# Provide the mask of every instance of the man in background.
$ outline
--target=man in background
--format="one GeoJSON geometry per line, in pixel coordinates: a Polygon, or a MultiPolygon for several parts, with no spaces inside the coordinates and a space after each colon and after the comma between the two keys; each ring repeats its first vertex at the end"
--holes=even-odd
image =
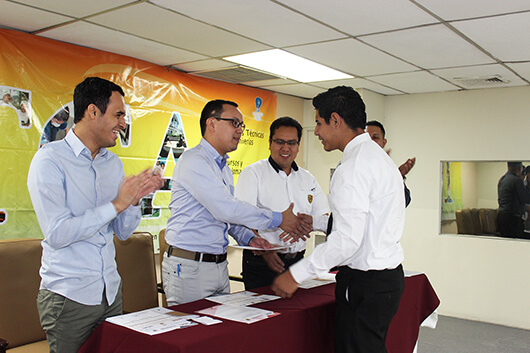
{"type": "Polygon", "coordinates": [[[98,77],[89,77],[76,86],[74,93],[75,121],[76,125],[63,140],[50,143],[39,149],[32,160],[28,175],[28,189],[44,238],[42,242],[43,252],[40,273],[42,279],[37,301],[41,324],[46,334],[51,352],[76,352],[96,327],[108,317],[122,314],[121,280],[117,271],[113,234],[123,240],[128,238],[138,226],[141,216],[138,200],[162,186],[162,178],[147,171],[125,178],[123,164],[117,155],[106,149],[115,145],[118,131],[125,125],[123,118],[125,113],[124,92],[118,85],[98,77]]]}
{"type": "MultiPolygon", "coordinates": [[[[374,120],[366,122],[366,132],[369,134],[373,141],[377,143],[383,150],[387,143],[385,136],[385,130],[383,125],[379,121],[374,120]]],[[[403,178],[404,189],[405,193],[405,202],[407,207],[411,200],[410,191],[406,185],[405,180],[406,180],[406,176],[410,170],[414,167],[416,159],[415,157],[409,159],[401,165],[398,168],[403,178]]]]}
{"type": "Polygon", "coordinates": [[[176,163],[172,179],[172,195],[170,205],[171,215],[168,221],[165,237],[169,247],[162,264],[163,283],[168,305],[180,304],[204,298],[216,294],[230,293],[226,256],[229,234],[241,245],[248,245],[260,248],[271,248],[266,240],[255,235],[248,227],[255,229],[275,229],[279,227],[297,239],[308,234],[313,229],[292,212],[293,204],[281,213],[258,208],[234,197],[234,184],[232,172],[227,164],[228,153],[236,150],[245,126],[237,103],[225,100],[214,100],[207,103],[202,111],[200,119],[201,133],[203,137],[197,146],[184,152],[176,163]]]}
{"type": "Polygon", "coordinates": [[[523,180],[523,167],[522,162],[507,162],[508,171],[500,179],[498,183],[498,203],[499,205],[497,219],[497,223],[500,235],[505,237],[514,238],[519,238],[523,237],[524,229],[524,225],[523,216],[525,212],[525,205],[530,203],[530,191],[525,186],[523,180]]]}
{"type": "Polygon", "coordinates": [[[332,177],[329,198],[334,221],[326,242],[316,247],[312,254],[296,263],[288,270],[276,278],[273,287],[275,293],[284,297],[291,297],[300,283],[309,278],[326,275],[331,267],[340,266],[336,278],[335,352],[386,352],[385,345],[387,331],[391,321],[398,309],[404,286],[404,276],[402,267],[403,251],[400,242],[404,225],[405,207],[402,177],[394,163],[385,151],[372,141],[368,133],[364,131],[366,124],[365,106],[359,94],[350,87],[340,86],[321,93],[312,100],[316,111],[316,122],[315,135],[319,137],[326,151],[339,150],[343,152],[342,158],[332,177]]]}
{"type": "MultiPolygon", "coordinates": [[[[326,231],[329,208],[326,196],[322,191],[315,178],[306,170],[299,167],[295,162],[299,149],[300,140],[302,136],[302,127],[298,121],[289,117],[282,117],[274,121],[270,127],[269,143],[270,157],[247,166],[240,174],[235,193],[236,197],[260,208],[281,211],[294,202],[294,212],[306,214],[314,230],[326,231]]],[[[243,250],[243,279],[246,290],[271,285],[276,276],[304,257],[306,242],[304,238],[293,243],[289,243],[290,238],[282,236],[283,230],[278,228],[258,231],[260,236],[267,239],[270,243],[288,247],[287,249],[276,251],[265,251],[259,256],[248,250],[243,250]]]]}

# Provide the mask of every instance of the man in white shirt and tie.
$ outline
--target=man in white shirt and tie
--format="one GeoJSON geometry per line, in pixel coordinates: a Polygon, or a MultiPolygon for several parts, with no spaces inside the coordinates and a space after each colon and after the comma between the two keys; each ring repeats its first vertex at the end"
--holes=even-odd
{"type": "Polygon", "coordinates": [[[335,266],[339,267],[336,282],[335,352],[386,352],[385,343],[389,325],[398,308],[404,285],[404,278],[402,266],[403,250],[400,243],[405,219],[405,204],[402,178],[400,172],[386,152],[375,143],[365,131],[366,119],[365,106],[359,94],[350,87],[340,86],[321,93],[312,100],[316,111],[316,124],[315,133],[321,141],[326,152],[338,149],[344,153],[331,181],[329,200],[334,219],[332,229],[326,242],[316,247],[313,253],[292,266],[289,270],[277,277],[273,285],[274,292],[283,297],[291,297],[301,282],[312,277],[324,274],[335,266]]]}

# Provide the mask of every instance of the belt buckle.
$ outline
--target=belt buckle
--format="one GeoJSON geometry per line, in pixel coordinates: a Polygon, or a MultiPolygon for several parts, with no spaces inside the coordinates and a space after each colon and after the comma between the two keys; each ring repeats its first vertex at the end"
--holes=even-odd
{"type": "Polygon", "coordinates": [[[217,264],[223,262],[225,258],[225,254],[217,254],[219,255],[215,255],[215,260],[217,264]]]}

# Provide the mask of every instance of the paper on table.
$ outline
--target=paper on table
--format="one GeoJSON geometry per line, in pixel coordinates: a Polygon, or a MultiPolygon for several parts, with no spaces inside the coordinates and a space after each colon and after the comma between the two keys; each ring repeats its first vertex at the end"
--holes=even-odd
{"type": "Polygon", "coordinates": [[[221,304],[225,304],[241,306],[246,306],[269,301],[280,299],[280,297],[274,295],[260,294],[248,291],[241,291],[243,292],[231,293],[233,294],[219,295],[205,298],[211,301],[221,304]]]}
{"type": "Polygon", "coordinates": [[[279,315],[279,313],[262,309],[244,306],[226,305],[219,305],[197,311],[197,313],[221,318],[239,322],[249,324],[279,315]]]}
{"type": "Polygon", "coordinates": [[[191,319],[196,322],[200,323],[204,325],[211,325],[221,323],[223,322],[220,320],[214,319],[210,317],[206,316],[201,316],[199,317],[191,319]]]}
{"type": "Polygon", "coordinates": [[[276,245],[271,248],[267,249],[249,246],[231,245],[229,245],[230,247],[238,249],[249,250],[267,251],[280,250],[281,250],[289,248],[289,246],[286,246],[276,245]]]}
{"type": "Polygon", "coordinates": [[[166,308],[157,307],[137,312],[107,318],[106,321],[122,326],[126,327],[135,331],[150,335],[158,334],[178,329],[196,325],[196,323],[189,321],[189,319],[197,318],[199,315],[190,315],[176,312],[166,308]]]}

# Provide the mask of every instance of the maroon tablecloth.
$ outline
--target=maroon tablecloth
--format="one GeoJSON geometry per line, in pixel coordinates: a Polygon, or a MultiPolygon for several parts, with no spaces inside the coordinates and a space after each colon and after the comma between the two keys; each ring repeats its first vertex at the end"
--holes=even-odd
{"type": "MultiPolygon", "coordinates": [[[[331,284],[311,289],[299,289],[291,299],[277,300],[259,304],[254,306],[279,312],[278,316],[251,324],[246,324],[225,320],[220,324],[209,326],[198,325],[161,334],[151,336],[139,333],[120,326],[105,322],[101,324],[80,349],[80,353],[136,353],[152,352],[175,353],[204,353],[208,352],[225,353],[251,352],[256,353],[284,352],[317,353],[333,352],[333,324],[335,309],[334,291],[335,285],[331,284]]],[[[411,353],[417,340],[420,323],[433,312],[440,303],[425,274],[405,278],[405,289],[398,312],[390,327],[387,342],[388,353],[411,353]]],[[[191,313],[217,304],[206,300],[200,300],[171,308],[182,312],[191,313]]],[[[262,288],[256,291],[272,295],[270,288],[262,288]]]]}

